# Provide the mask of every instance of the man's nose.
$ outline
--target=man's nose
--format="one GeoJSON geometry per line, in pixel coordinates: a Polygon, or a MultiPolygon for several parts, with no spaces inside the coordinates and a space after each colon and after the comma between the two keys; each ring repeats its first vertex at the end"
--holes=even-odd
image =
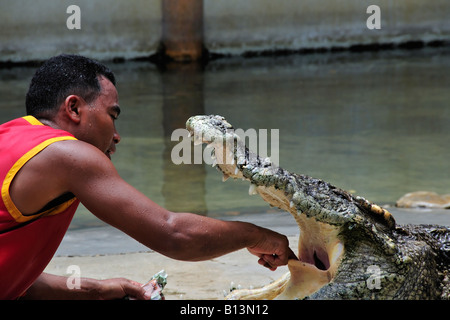
{"type": "Polygon", "coordinates": [[[114,133],[113,140],[115,144],[118,144],[120,142],[121,138],[118,132],[117,131],[114,133]]]}

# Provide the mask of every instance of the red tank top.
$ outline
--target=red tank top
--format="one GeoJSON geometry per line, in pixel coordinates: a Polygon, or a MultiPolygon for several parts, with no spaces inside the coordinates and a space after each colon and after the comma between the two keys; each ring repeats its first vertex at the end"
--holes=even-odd
{"type": "Polygon", "coordinates": [[[44,125],[32,116],[25,116],[0,125],[0,184],[1,189],[0,210],[0,299],[15,299],[25,292],[43,271],[55,253],[66,232],[79,203],[74,197],[61,203],[45,208],[36,214],[24,216],[16,207],[9,194],[9,187],[15,175],[25,163],[49,145],[57,141],[70,140],[76,140],[73,135],[65,131],[52,128],[44,125]]]}

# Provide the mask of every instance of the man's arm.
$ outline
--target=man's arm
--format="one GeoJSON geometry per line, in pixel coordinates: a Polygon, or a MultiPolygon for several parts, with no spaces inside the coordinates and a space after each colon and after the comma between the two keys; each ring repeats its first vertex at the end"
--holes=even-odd
{"type": "Polygon", "coordinates": [[[137,299],[148,299],[151,297],[145,295],[145,291],[139,283],[129,280],[121,278],[104,280],[97,280],[86,278],[80,278],[80,287],[72,289],[68,287],[67,282],[68,278],[66,277],[42,273],[41,275],[26,292],[22,299],[31,299],[70,300],[75,299],[88,300],[92,299],[99,300],[121,299],[128,295],[137,299]]]}
{"type": "Polygon", "coordinates": [[[288,241],[286,237],[272,231],[244,222],[228,222],[190,213],[174,213],[158,205],[126,182],[121,178],[110,160],[96,148],[89,144],[79,141],[65,141],[55,143],[43,150],[39,161],[44,161],[49,171],[47,175],[51,177],[53,185],[58,186],[60,193],[71,192],[83,203],[85,207],[100,219],[123,231],[132,237],[150,248],[174,259],[193,261],[210,259],[243,248],[248,248],[250,252],[260,257],[260,263],[274,270],[277,266],[286,264],[289,258],[296,258],[288,246],[288,241]]]}

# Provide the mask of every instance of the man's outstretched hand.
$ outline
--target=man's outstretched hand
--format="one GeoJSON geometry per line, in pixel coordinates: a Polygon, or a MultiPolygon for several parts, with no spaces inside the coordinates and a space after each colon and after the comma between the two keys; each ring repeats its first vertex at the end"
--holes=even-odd
{"type": "Polygon", "coordinates": [[[252,246],[247,248],[250,253],[259,257],[258,263],[263,266],[268,268],[274,272],[278,266],[282,266],[287,264],[289,259],[293,259],[298,260],[294,252],[290,249],[288,240],[286,236],[280,234],[273,231],[267,229],[261,228],[262,234],[262,238],[256,244],[252,246]]]}

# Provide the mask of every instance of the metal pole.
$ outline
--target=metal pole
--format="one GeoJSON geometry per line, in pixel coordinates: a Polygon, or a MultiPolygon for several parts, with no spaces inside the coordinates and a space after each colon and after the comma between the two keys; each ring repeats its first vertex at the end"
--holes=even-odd
{"type": "Polygon", "coordinates": [[[203,37],[203,0],[162,0],[162,14],[163,18],[162,25],[162,53],[170,59],[179,62],[188,62],[201,60],[204,52],[203,37]]]}

